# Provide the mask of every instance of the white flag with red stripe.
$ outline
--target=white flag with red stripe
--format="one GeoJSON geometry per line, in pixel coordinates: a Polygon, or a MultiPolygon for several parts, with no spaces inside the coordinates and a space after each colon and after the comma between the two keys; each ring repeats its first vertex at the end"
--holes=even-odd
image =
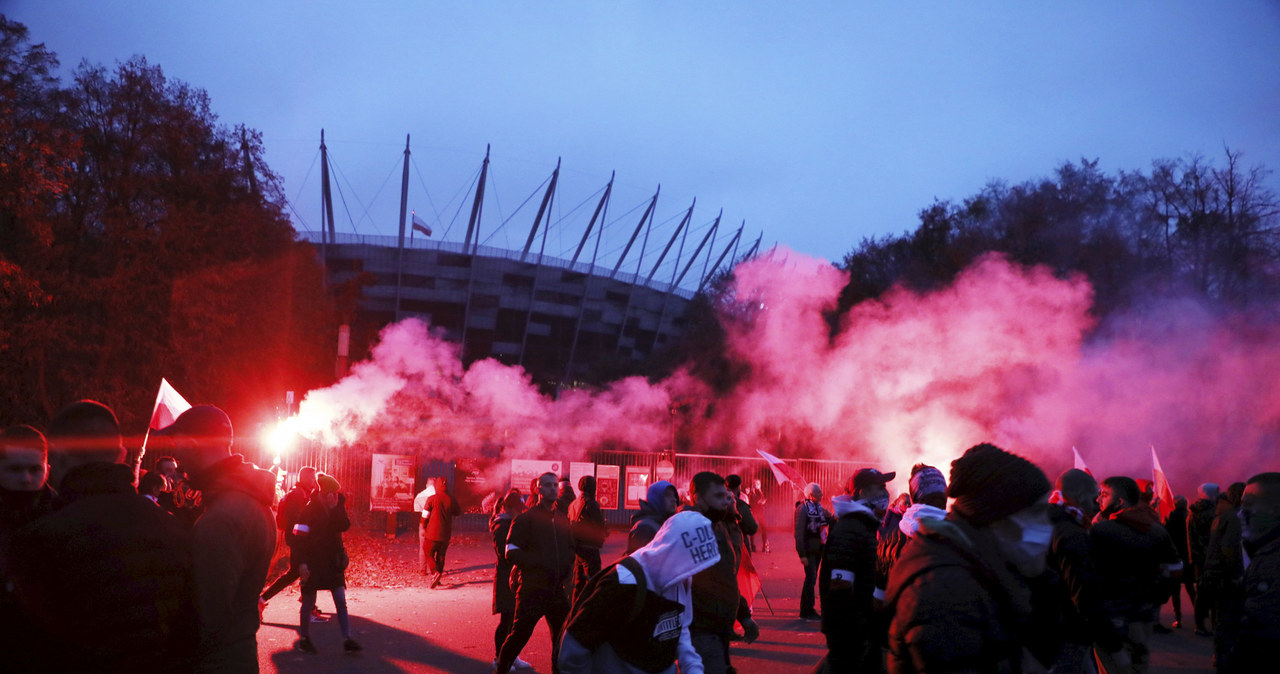
{"type": "Polygon", "coordinates": [[[167,381],[162,378],[149,426],[149,430],[160,430],[174,423],[178,416],[192,407],[167,381]]]}
{"type": "Polygon", "coordinates": [[[1153,480],[1157,511],[1160,515],[1163,522],[1175,508],[1174,499],[1175,498],[1153,445],[1151,447],[1153,466],[1153,480]]]}
{"type": "Polygon", "coordinates": [[[796,470],[777,457],[761,450],[756,451],[765,459],[779,484],[786,482],[791,482],[798,489],[803,488],[806,484],[803,479],[796,470]]]}
{"type": "Polygon", "coordinates": [[[1085,471],[1087,473],[1092,476],[1092,473],[1085,463],[1082,457],[1076,448],[1073,446],[1072,450],[1073,450],[1074,459],[1073,468],[1085,471]]]}

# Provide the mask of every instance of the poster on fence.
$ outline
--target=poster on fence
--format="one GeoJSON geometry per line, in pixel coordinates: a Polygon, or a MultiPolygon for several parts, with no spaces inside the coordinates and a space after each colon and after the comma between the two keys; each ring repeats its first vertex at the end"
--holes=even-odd
{"type": "Polygon", "coordinates": [[[485,499],[499,490],[505,495],[504,485],[496,484],[500,479],[492,479],[490,473],[495,463],[493,459],[482,457],[466,457],[455,460],[453,493],[463,513],[483,513],[485,499]]]}
{"type": "Polygon", "coordinates": [[[598,465],[596,469],[597,489],[597,500],[602,510],[612,510],[618,508],[619,482],[620,467],[616,465],[598,465]]]}
{"type": "Polygon", "coordinates": [[[650,476],[650,468],[646,466],[626,466],[625,476],[626,500],[626,509],[639,509],[639,501],[645,498],[650,476]]]}
{"type": "Polygon", "coordinates": [[[511,462],[511,486],[518,489],[524,494],[529,494],[531,481],[544,473],[550,472],[557,475],[557,481],[562,474],[564,463],[559,461],[514,459],[511,462]]]}
{"type": "Polygon", "coordinates": [[[569,476],[571,485],[575,488],[575,493],[579,492],[578,487],[579,481],[583,476],[595,476],[595,464],[590,462],[570,462],[569,467],[569,476]]]}
{"type": "Polygon", "coordinates": [[[408,455],[372,454],[370,504],[370,510],[376,512],[411,511],[414,497],[414,480],[416,464],[416,457],[408,455]]]}

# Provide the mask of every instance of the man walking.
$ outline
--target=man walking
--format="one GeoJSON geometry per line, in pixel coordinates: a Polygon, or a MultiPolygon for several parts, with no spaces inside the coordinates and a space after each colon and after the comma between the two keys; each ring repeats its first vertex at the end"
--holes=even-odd
{"type": "Polygon", "coordinates": [[[531,636],[538,621],[545,617],[551,634],[553,672],[559,673],[559,650],[564,624],[570,610],[566,586],[572,574],[574,557],[568,519],[555,509],[557,493],[557,474],[548,472],[538,478],[539,497],[536,505],[517,516],[513,521],[507,538],[506,557],[515,567],[517,578],[513,583],[515,591],[515,616],[510,633],[503,644],[495,670],[497,674],[506,674],[531,636]]]}
{"type": "Polygon", "coordinates": [[[259,601],[259,610],[260,614],[270,600],[277,594],[299,578],[298,561],[295,554],[296,538],[294,528],[307,505],[318,489],[315,467],[305,466],[298,471],[298,479],[294,486],[281,501],[277,509],[276,520],[277,529],[283,531],[285,542],[289,549],[289,569],[273,582],[262,594],[259,601]]]}
{"type": "Polygon", "coordinates": [[[451,540],[453,518],[460,514],[460,509],[455,499],[448,494],[446,478],[438,476],[435,480],[436,493],[427,499],[425,512],[430,514],[423,521],[423,539],[426,561],[430,571],[436,575],[430,585],[431,589],[441,585],[445,564],[445,556],[451,540]]]}

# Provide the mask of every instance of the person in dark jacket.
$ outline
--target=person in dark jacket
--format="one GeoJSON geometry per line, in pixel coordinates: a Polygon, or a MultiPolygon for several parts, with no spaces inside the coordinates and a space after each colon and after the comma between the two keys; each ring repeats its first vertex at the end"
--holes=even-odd
{"type": "Polygon", "coordinates": [[[576,494],[569,478],[560,478],[555,505],[555,509],[568,518],[570,508],[576,499],[576,494]]]}
{"type": "Polygon", "coordinates": [[[706,674],[722,674],[730,669],[729,644],[735,623],[742,623],[747,643],[753,642],[759,635],[759,628],[752,618],[748,600],[740,595],[737,574],[743,553],[744,543],[736,528],[731,529],[725,521],[731,516],[733,498],[722,477],[712,472],[704,471],[694,475],[690,482],[689,497],[692,502],[686,509],[700,513],[712,522],[720,557],[715,565],[696,574],[693,579],[693,615],[690,627],[691,640],[700,657],[706,674]]]}
{"type": "Polygon", "coordinates": [[[1182,496],[1176,496],[1174,500],[1174,508],[1162,522],[1171,537],[1183,563],[1184,572],[1182,576],[1182,582],[1170,589],[1170,599],[1174,613],[1173,628],[1181,628],[1183,616],[1182,607],[1182,590],[1185,585],[1193,605],[1195,600],[1194,586],[1191,582],[1190,560],[1187,542],[1187,532],[1188,506],[1186,498],[1182,496]]]}
{"type": "Polygon", "coordinates": [[[1242,543],[1251,563],[1244,572],[1239,603],[1237,607],[1241,618],[1230,627],[1235,631],[1229,635],[1233,649],[1218,660],[1219,672],[1230,674],[1271,671],[1280,650],[1280,473],[1268,472],[1250,477],[1243,493],[1240,514],[1242,543]]]}
{"type": "Polygon", "coordinates": [[[703,674],[701,659],[692,644],[689,626],[693,615],[691,576],[719,562],[719,550],[711,522],[700,513],[684,511],[667,520],[650,543],[606,569],[591,581],[581,602],[576,605],[565,632],[559,658],[560,671],[567,673],[676,674],[678,661],[680,674],[703,674]]]}
{"type": "Polygon", "coordinates": [[[1140,502],[1141,492],[1135,480],[1121,475],[1102,480],[1098,502],[1100,507],[1099,521],[1090,529],[1093,558],[1100,580],[1101,608],[1122,647],[1110,652],[1102,641],[1096,651],[1099,668],[1102,672],[1146,671],[1149,661],[1149,640],[1157,608],[1163,601],[1163,587],[1167,579],[1181,572],[1181,560],[1173,543],[1154,510],[1140,502]]]}
{"type": "MultiPolygon", "coordinates": [[[[882,601],[889,573],[907,542],[918,529],[919,519],[927,517],[941,519],[945,517],[946,498],[946,478],[938,468],[917,463],[911,470],[908,492],[899,497],[907,496],[908,503],[889,530],[881,529],[877,543],[876,586],[876,599],[882,601]]],[[[886,524],[891,521],[892,508],[883,516],[886,524]]]]}
{"type": "MultiPolygon", "coordinates": [[[[767,528],[766,524],[767,512],[766,508],[768,501],[767,496],[763,489],[761,479],[754,479],[753,484],[742,491],[743,498],[751,507],[753,515],[757,523],[761,541],[760,552],[770,552],[770,547],[767,538],[767,528]]],[[[750,535],[747,539],[748,549],[752,552],[758,552],[755,543],[755,535],[750,535]]]]}
{"type": "Polygon", "coordinates": [[[1212,620],[1212,612],[1213,598],[1211,589],[1201,584],[1217,502],[1220,491],[1216,483],[1203,483],[1198,489],[1198,499],[1190,505],[1187,523],[1187,539],[1188,555],[1191,561],[1192,581],[1196,587],[1193,603],[1195,627],[1195,633],[1200,636],[1210,636],[1206,622],[1212,620]]]}
{"type": "Polygon", "coordinates": [[[536,506],[523,512],[513,520],[507,539],[506,556],[514,565],[517,579],[514,583],[515,615],[511,631],[501,649],[495,671],[499,674],[506,674],[531,636],[538,621],[545,617],[551,634],[553,671],[558,672],[559,643],[570,608],[567,586],[573,570],[574,556],[569,523],[566,517],[554,509],[557,490],[557,475],[549,472],[539,477],[539,498],[536,506]]]}
{"type": "Polygon", "coordinates": [[[1103,649],[1114,652],[1120,648],[1119,639],[1106,626],[1100,603],[1100,580],[1093,562],[1088,529],[1098,511],[1097,501],[1100,491],[1096,480],[1088,473],[1079,469],[1070,469],[1059,476],[1055,485],[1061,501],[1048,506],[1053,532],[1047,560],[1048,567],[1058,575],[1060,582],[1055,588],[1062,619],[1062,644],[1051,669],[1054,674],[1085,674],[1092,671],[1093,644],[1100,639],[1104,642],[1103,649]]]}
{"type": "Polygon", "coordinates": [[[744,542],[744,549],[748,552],[755,552],[749,542],[759,530],[760,527],[754,509],[742,496],[741,488],[742,480],[740,476],[735,474],[725,476],[726,486],[733,497],[733,502],[730,517],[726,520],[737,527],[744,542]]]}
{"type": "Polygon", "coordinates": [[[796,550],[804,569],[804,578],[800,595],[800,618],[807,620],[821,620],[815,606],[815,592],[819,566],[828,532],[828,528],[833,518],[832,514],[821,505],[822,491],[818,483],[810,483],[803,488],[804,499],[797,504],[794,515],[794,535],[796,550]]]}
{"type": "Polygon", "coordinates": [[[136,492],[115,415],[107,406],[91,401],[78,401],[61,410],[48,427],[49,463],[56,468],[59,509],[32,522],[15,536],[12,549],[23,551],[11,560],[15,594],[33,632],[22,650],[5,653],[3,668],[9,671],[92,671],[96,672],[189,671],[195,647],[195,616],[191,601],[192,566],[190,533],[175,518],[136,492]],[[22,663],[22,653],[39,654],[39,663],[22,663]]]}
{"type": "Polygon", "coordinates": [[[425,506],[430,515],[423,520],[424,531],[423,536],[424,545],[430,546],[426,553],[426,560],[430,569],[435,575],[430,587],[435,588],[441,584],[445,565],[445,556],[451,540],[453,519],[461,513],[460,508],[456,500],[448,494],[448,486],[444,477],[437,477],[435,479],[436,493],[428,498],[425,506]]]}
{"type": "Polygon", "coordinates": [[[203,510],[192,531],[192,560],[199,635],[198,672],[258,672],[256,633],[260,625],[258,603],[276,543],[274,519],[270,510],[275,498],[275,476],[231,452],[234,436],[230,418],[216,406],[198,405],[182,413],[172,425],[152,434],[169,438],[187,470],[191,487],[201,492],[203,510]]]}
{"type": "Polygon", "coordinates": [[[954,506],[944,521],[925,517],[920,523],[919,536],[909,540],[891,572],[885,600],[892,614],[889,636],[889,671],[899,673],[958,671],[1018,672],[1026,649],[1035,632],[1029,579],[1043,574],[1052,529],[1046,512],[1050,483],[1038,466],[1023,458],[986,443],[971,448],[952,463],[949,483],[954,506]]]}
{"type": "Polygon", "coordinates": [[[875,617],[875,594],[877,586],[876,561],[877,531],[889,497],[885,485],[894,478],[895,472],[881,473],[872,468],[857,471],[850,481],[852,492],[835,497],[833,503],[836,518],[823,551],[819,572],[819,589],[822,601],[822,628],[828,647],[828,665],[831,672],[882,672],[880,642],[875,617]]]}
{"type": "Polygon", "coordinates": [[[646,492],[646,498],[639,500],[640,509],[631,519],[632,525],[628,536],[627,555],[649,543],[665,520],[676,513],[679,503],[679,495],[674,485],[664,479],[651,483],[646,492]]]}
{"type": "Polygon", "coordinates": [[[1243,553],[1240,521],[1237,513],[1246,484],[1238,482],[1230,485],[1225,493],[1220,495],[1206,553],[1203,579],[1212,590],[1214,625],[1214,646],[1215,660],[1221,659],[1234,647],[1229,641],[1232,635],[1238,631],[1236,625],[1241,617],[1238,608],[1240,604],[1240,580],[1243,574],[1243,553]]]}
{"type": "MultiPolygon", "coordinates": [[[[511,585],[513,567],[506,554],[507,538],[514,518],[525,510],[524,502],[519,489],[511,488],[503,499],[498,501],[489,522],[496,560],[492,607],[492,612],[500,617],[499,622],[495,630],[495,656],[492,664],[496,668],[502,644],[510,633],[515,613],[515,598],[511,585]]],[[[517,668],[529,668],[533,666],[518,657],[514,661],[513,666],[517,668]]]]}
{"type": "Polygon", "coordinates": [[[345,506],[345,497],[337,480],[331,476],[321,473],[316,478],[319,490],[316,496],[308,503],[294,528],[299,572],[302,583],[302,606],[300,612],[298,651],[314,654],[318,651],[309,635],[312,615],[319,590],[328,590],[332,595],[343,640],[343,651],[349,653],[361,651],[362,647],[351,636],[348,610],[345,593],[345,571],[348,559],[342,540],[342,534],[350,528],[350,521],[345,506]]]}
{"type": "Polygon", "coordinates": [[[568,518],[570,522],[575,552],[575,562],[573,580],[572,602],[575,606],[582,591],[589,579],[601,570],[600,550],[606,540],[608,533],[604,517],[599,504],[596,500],[596,484],[594,476],[583,476],[579,481],[578,488],[580,495],[569,508],[568,518]]]}
{"type": "Polygon", "coordinates": [[[44,435],[31,426],[13,426],[0,433],[0,653],[22,654],[32,641],[29,621],[13,592],[12,559],[15,551],[11,547],[12,538],[30,523],[53,511],[56,495],[48,484],[48,447],[44,435]]]}
{"type": "Polygon", "coordinates": [[[290,549],[288,570],[278,578],[262,593],[259,603],[260,612],[272,598],[299,578],[298,561],[293,549],[296,543],[294,529],[307,505],[318,490],[318,484],[316,479],[317,471],[314,466],[304,466],[298,470],[298,478],[294,486],[281,500],[277,508],[276,521],[277,529],[283,532],[285,543],[290,549]]]}

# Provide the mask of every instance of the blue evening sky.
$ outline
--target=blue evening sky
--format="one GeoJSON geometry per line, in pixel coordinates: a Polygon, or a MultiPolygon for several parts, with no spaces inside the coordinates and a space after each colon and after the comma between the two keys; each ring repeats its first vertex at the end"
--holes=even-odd
{"type": "Polygon", "coordinates": [[[482,236],[492,246],[520,247],[535,213],[541,192],[516,212],[563,157],[563,173],[547,253],[570,256],[601,188],[618,171],[602,253],[620,250],[656,185],[663,185],[648,256],[655,256],[693,198],[697,198],[689,249],[722,207],[724,232],[746,220],[745,235],[837,261],[863,238],[913,229],[918,211],[937,199],[962,199],[996,178],[1014,182],[1048,175],[1061,161],[1098,158],[1109,172],[1146,168],[1153,159],[1196,154],[1220,162],[1224,145],[1245,152],[1245,162],[1280,169],[1280,3],[1274,0],[1086,2],[726,2],[722,1],[366,2],[343,1],[5,0],[0,9],[59,55],[66,74],[83,59],[109,65],[139,53],[174,77],[208,90],[220,121],[263,131],[269,166],[282,176],[299,230],[320,224],[319,133],[324,127],[339,182],[337,226],[342,233],[395,234],[398,225],[400,166],[406,133],[412,136],[410,207],[435,224],[436,236],[461,241],[470,204],[461,204],[490,142],[493,161],[482,236]]]}

